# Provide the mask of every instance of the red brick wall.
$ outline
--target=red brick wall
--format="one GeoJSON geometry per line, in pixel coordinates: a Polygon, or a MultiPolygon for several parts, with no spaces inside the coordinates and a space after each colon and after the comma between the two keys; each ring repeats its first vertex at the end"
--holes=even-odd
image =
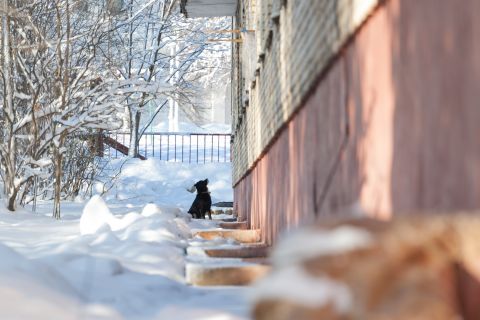
{"type": "Polygon", "coordinates": [[[390,0],[378,9],[341,52],[326,74],[319,78],[316,87],[296,115],[282,130],[277,139],[249,174],[235,186],[235,205],[240,217],[249,221],[254,228],[263,228],[266,242],[272,243],[280,231],[331,214],[338,214],[344,207],[353,207],[380,218],[388,218],[393,214],[422,210],[447,211],[480,208],[480,40],[480,20],[476,16],[480,9],[480,2],[475,0],[456,1],[446,0],[390,0]]]}

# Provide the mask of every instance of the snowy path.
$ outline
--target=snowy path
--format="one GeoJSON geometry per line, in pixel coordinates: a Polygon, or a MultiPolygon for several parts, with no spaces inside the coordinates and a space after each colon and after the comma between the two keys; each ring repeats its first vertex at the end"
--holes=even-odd
{"type": "MultiPolygon", "coordinates": [[[[26,211],[15,214],[0,212],[0,296],[8,298],[0,299],[0,318],[31,319],[230,319],[248,319],[247,287],[213,287],[199,288],[186,285],[184,277],[185,251],[192,229],[215,227],[210,221],[193,222],[175,206],[184,209],[192,197],[182,191],[185,183],[196,178],[188,168],[164,173],[167,165],[147,161],[141,166],[150,166],[148,171],[145,167],[128,168],[120,181],[121,185],[107,200],[108,207],[102,207],[102,201],[94,201],[81,219],[84,203],[69,203],[63,205],[63,220],[55,221],[45,214],[50,211],[49,204],[40,205],[37,215],[26,211]],[[147,204],[155,195],[150,191],[158,189],[160,185],[165,190],[163,198],[159,196],[160,205],[147,204]],[[165,194],[175,195],[167,203],[165,194]]],[[[228,176],[227,167],[222,170],[212,167],[211,172],[204,168],[202,175],[208,174],[217,186],[228,186],[229,182],[214,178],[223,175],[228,176]]],[[[217,192],[223,197],[228,197],[228,189],[217,192]]]]}

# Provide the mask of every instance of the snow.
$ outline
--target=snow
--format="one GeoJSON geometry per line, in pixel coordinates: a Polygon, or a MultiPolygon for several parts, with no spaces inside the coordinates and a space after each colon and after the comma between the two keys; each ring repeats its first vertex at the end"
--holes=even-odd
{"type": "Polygon", "coordinates": [[[276,249],[272,254],[272,260],[275,265],[279,267],[321,256],[330,255],[343,252],[367,247],[373,243],[373,238],[369,232],[361,228],[349,226],[343,226],[330,230],[324,230],[312,228],[306,228],[292,232],[291,234],[281,239],[278,244],[276,249]]]}
{"type": "MultiPolygon", "coordinates": [[[[189,165],[178,163],[168,163],[157,160],[129,160],[124,166],[114,185],[104,196],[97,194],[83,202],[62,203],[62,220],[51,219],[51,203],[38,201],[36,215],[25,208],[14,214],[9,213],[5,210],[0,211],[0,313],[1,319],[219,319],[232,320],[249,319],[248,288],[226,287],[193,287],[185,284],[186,247],[203,242],[191,237],[193,229],[211,229],[216,227],[216,221],[193,221],[186,212],[195,196],[185,190],[198,180],[209,178],[213,201],[232,201],[230,164],[189,165]]],[[[119,160],[112,163],[110,170],[119,169],[123,162],[119,160]]],[[[226,245],[228,241],[220,239],[215,244],[226,245]]]]}
{"type": "Polygon", "coordinates": [[[94,195],[88,202],[85,207],[82,215],[80,219],[80,234],[84,235],[89,234],[93,234],[100,230],[108,231],[109,230],[120,230],[125,228],[143,216],[134,212],[127,214],[121,218],[117,218],[113,216],[104,200],[99,195],[94,195]]]}
{"type": "MultiPolygon", "coordinates": [[[[215,123],[211,123],[200,126],[190,122],[179,122],[178,127],[180,132],[199,133],[208,133],[227,134],[231,133],[231,125],[229,124],[215,123]]],[[[160,122],[152,128],[154,132],[169,132],[169,122],[160,122]]]]}
{"type": "Polygon", "coordinates": [[[267,276],[256,284],[254,292],[251,297],[255,300],[263,299],[262,300],[276,299],[289,301],[312,308],[333,305],[337,312],[345,313],[351,309],[352,304],[352,294],[349,288],[344,284],[325,277],[321,278],[313,277],[307,274],[302,267],[293,265],[279,270],[267,276]]]}
{"type": "Polygon", "coordinates": [[[302,263],[310,259],[327,256],[370,246],[374,241],[372,235],[362,228],[350,226],[340,226],[333,229],[323,229],[312,227],[305,227],[301,228],[281,237],[271,256],[273,264],[273,271],[256,284],[251,298],[253,302],[263,301],[271,299],[291,302],[308,307],[315,308],[333,306],[338,313],[346,313],[351,310],[353,303],[352,293],[346,284],[325,275],[315,277],[307,273],[302,263]]]}
{"type": "MultiPolygon", "coordinates": [[[[187,212],[195,196],[187,191],[195,182],[208,178],[209,182],[208,188],[211,193],[213,203],[220,201],[233,201],[233,192],[231,186],[231,163],[219,163],[197,164],[164,162],[157,159],[148,159],[144,161],[137,159],[131,159],[123,166],[122,173],[120,180],[116,182],[116,186],[106,196],[107,201],[111,201],[116,200],[123,203],[128,207],[134,207],[136,201],[140,198],[147,203],[151,202],[166,208],[177,208],[187,212]]],[[[119,159],[113,160],[114,166],[120,166],[123,160],[119,159]]],[[[97,186],[100,191],[102,186],[97,186]]]]}
{"type": "Polygon", "coordinates": [[[80,232],[82,235],[89,234],[93,234],[104,226],[109,227],[109,222],[113,222],[114,218],[106,204],[100,196],[94,195],[90,200],[85,207],[82,215],[80,221],[80,232]]]}

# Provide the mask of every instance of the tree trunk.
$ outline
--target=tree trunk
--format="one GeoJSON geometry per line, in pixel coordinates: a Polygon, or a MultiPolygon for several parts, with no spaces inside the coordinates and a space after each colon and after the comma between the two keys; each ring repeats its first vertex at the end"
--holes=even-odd
{"type": "Polygon", "coordinates": [[[136,111],[131,111],[131,117],[133,124],[132,122],[130,133],[131,133],[130,137],[129,156],[131,157],[138,158],[139,156],[139,141],[140,137],[139,135],[141,114],[139,110],[134,110],[136,111]]]}
{"type": "Polygon", "coordinates": [[[18,189],[14,189],[12,194],[11,195],[9,194],[8,202],[7,205],[7,209],[10,211],[14,212],[16,209],[16,200],[18,192],[18,189]]]}
{"type": "Polygon", "coordinates": [[[135,132],[136,130],[135,137],[135,142],[134,157],[137,158],[139,157],[139,149],[140,137],[139,133],[140,129],[140,119],[141,115],[140,111],[137,110],[136,114],[135,115],[135,132]]]}
{"type": "Polygon", "coordinates": [[[7,125],[6,140],[8,140],[7,147],[3,156],[5,169],[4,187],[7,198],[7,207],[9,211],[15,211],[16,207],[16,198],[19,190],[15,188],[15,176],[16,172],[15,168],[16,162],[16,148],[13,126],[15,119],[13,100],[13,91],[11,71],[12,60],[10,46],[10,19],[8,15],[7,1],[3,1],[3,7],[4,14],[2,17],[2,40],[3,58],[2,63],[4,78],[4,103],[3,110],[7,125]]]}
{"type": "Polygon", "coordinates": [[[54,199],[53,218],[57,219],[61,219],[61,207],[60,203],[61,201],[62,183],[62,179],[63,167],[62,169],[63,161],[63,154],[61,150],[65,142],[66,134],[65,132],[60,135],[58,145],[54,144],[53,152],[54,160],[54,199]]]}
{"type": "Polygon", "coordinates": [[[60,206],[61,196],[61,187],[62,165],[62,155],[58,147],[54,147],[54,178],[55,176],[54,185],[54,201],[53,218],[57,219],[61,219],[61,210],[60,206]]]}

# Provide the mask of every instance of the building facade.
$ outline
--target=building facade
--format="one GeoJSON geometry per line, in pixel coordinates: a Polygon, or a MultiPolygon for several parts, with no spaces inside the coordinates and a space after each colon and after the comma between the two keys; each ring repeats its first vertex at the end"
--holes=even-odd
{"type": "MultiPolygon", "coordinates": [[[[475,17],[480,10],[480,1],[422,0],[242,0],[237,2],[209,0],[209,14],[214,14],[216,5],[224,14],[235,12],[233,40],[232,108],[234,205],[240,219],[248,221],[251,228],[261,228],[265,243],[272,244],[281,232],[328,216],[360,214],[382,219],[414,212],[448,212],[480,209],[480,40],[480,20],[475,17]]],[[[206,1],[183,0],[183,9],[194,11],[206,1]]]]}
{"type": "Polygon", "coordinates": [[[473,0],[458,2],[447,0],[339,0],[335,1],[311,0],[243,0],[238,4],[235,29],[243,29],[242,41],[234,47],[233,148],[235,207],[241,219],[248,220],[252,228],[261,228],[266,243],[273,243],[280,232],[330,215],[363,214],[382,219],[414,212],[472,210],[480,208],[480,45],[476,38],[480,31],[480,21],[475,18],[475,12],[480,12],[480,2],[473,0]]]}

